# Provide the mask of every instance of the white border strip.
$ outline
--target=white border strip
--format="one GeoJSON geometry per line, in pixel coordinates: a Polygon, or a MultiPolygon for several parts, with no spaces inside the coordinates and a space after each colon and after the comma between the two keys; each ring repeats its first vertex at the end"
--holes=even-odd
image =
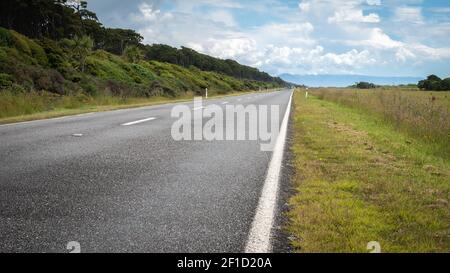
{"type": "Polygon", "coordinates": [[[139,120],[136,121],[123,124],[120,125],[124,126],[129,126],[134,125],[145,122],[154,120],[157,118],[152,117],[150,118],[139,120]]]}
{"type": "Polygon", "coordinates": [[[292,92],[288,104],[280,129],[280,133],[277,139],[269,166],[266,178],[259,201],[255,216],[253,220],[251,228],[245,249],[245,253],[268,253],[272,251],[271,238],[271,232],[275,216],[280,174],[286,139],[293,94],[292,92]]]}

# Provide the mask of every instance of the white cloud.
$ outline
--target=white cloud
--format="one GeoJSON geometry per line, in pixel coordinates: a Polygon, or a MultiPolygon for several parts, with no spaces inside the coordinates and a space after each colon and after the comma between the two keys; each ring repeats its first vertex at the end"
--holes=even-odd
{"type": "Polygon", "coordinates": [[[381,4],[381,0],[367,0],[366,3],[371,6],[380,6],[381,4]]]}
{"type": "Polygon", "coordinates": [[[229,58],[236,58],[249,53],[256,50],[256,43],[253,39],[244,37],[233,37],[226,39],[209,39],[204,42],[202,46],[203,50],[210,54],[224,59],[229,58]]]}
{"type": "Polygon", "coordinates": [[[132,14],[131,17],[132,20],[138,22],[145,23],[149,23],[154,22],[157,20],[171,19],[174,16],[170,13],[161,13],[161,10],[157,9],[156,10],[153,6],[146,3],[143,3],[139,5],[139,9],[140,13],[138,14],[132,14]]]}
{"type": "Polygon", "coordinates": [[[309,2],[303,1],[299,3],[299,7],[302,12],[308,12],[310,10],[311,6],[311,4],[309,2]]]}
{"type": "Polygon", "coordinates": [[[389,49],[401,47],[403,43],[396,41],[392,39],[379,28],[375,28],[371,29],[366,29],[364,33],[368,35],[364,38],[356,40],[348,40],[344,42],[353,46],[357,45],[360,46],[371,47],[377,49],[389,49]]]}
{"type": "Polygon", "coordinates": [[[329,17],[328,20],[329,23],[353,22],[370,23],[376,23],[380,22],[380,19],[378,15],[374,13],[371,13],[367,15],[364,15],[362,10],[352,9],[342,8],[344,9],[337,10],[332,17],[329,17]]]}
{"type": "Polygon", "coordinates": [[[394,21],[399,22],[411,23],[418,24],[423,24],[424,20],[422,14],[422,9],[419,7],[399,7],[395,9],[394,16],[394,21]]]}
{"type": "Polygon", "coordinates": [[[418,63],[450,58],[449,37],[450,24],[428,25],[420,9],[406,6],[395,6],[393,18],[371,12],[379,5],[393,5],[391,1],[367,0],[305,0],[299,1],[298,7],[289,10],[280,0],[263,0],[246,2],[235,0],[197,0],[173,1],[174,6],[168,10],[161,7],[144,3],[139,6],[139,12],[131,15],[132,21],[140,25],[139,31],[145,38],[146,43],[163,43],[175,46],[187,46],[200,52],[223,58],[231,58],[248,65],[255,66],[270,73],[277,74],[286,72],[300,74],[339,73],[364,73],[364,71],[378,71],[382,74],[388,73],[393,68],[411,67],[418,63]],[[238,17],[240,13],[245,13],[249,9],[260,18],[269,18],[255,27],[241,27],[242,20],[247,18],[238,17]],[[414,18],[418,22],[412,32],[411,25],[403,22],[411,22],[414,18]],[[425,41],[442,41],[442,44],[428,45],[425,41]],[[202,5],[208,6],[209,14],[200,9],[202,5]],[[418,39],[419,35],[423,35],[423,42],[418,39]],[[234,13],[239,8],[239,13],[234,13]]]}
{"type": "Polygon", "coordinates": [[[397,60],[401,62],[405,62],[409,59],[413,59],[416,58],[416,55],[409,50],[409,49],[402,47],[398,49],[395,55],[396,59],[397,60]]]}
{"type": "Polygon", "coordinates": [[[225,10],[217,10],[212,12],[207,15],[207,18],[215,22],[223,23],[224,25],[229,27],[236,26],[236,23],[232,14],[229,12],[225,10]]]}

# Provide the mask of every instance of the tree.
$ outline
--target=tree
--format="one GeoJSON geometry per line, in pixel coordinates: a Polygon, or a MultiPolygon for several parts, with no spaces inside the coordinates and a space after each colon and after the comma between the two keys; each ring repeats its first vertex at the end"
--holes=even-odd
{"type": "Polygon", "coordinates": [[[81,37],[75,36],[75,38],[71,40],[67,39],[63,39],[62,43],[71,50],[71,57],[77,61],[79,65],[78,68],[81,72],[85,72],[85,66],[87,57],[91,54],[94,43],[94,41],[88,36],[83,36],[81,37]]]}
{"type": "Polygon", "coordinates": [[[441,90],[450,91],[450,78],[445,78],[447,79],[442,80],[441,85],[441,90]]]}
{"type": "Polygon", "coordinates": [[[114,54],[122,55],[124,50],[126,46],[132,45],[139,46],[144,38],[133,30],[127,29],[116,29],[106,28],[104,34],[105,34],[104,41],[104,45],[102,49],[114,54]]]}
{"type": "Polygon", "coordinates": [[[128,46],[124,49],[123,55],[129,62],[136,63],[140,61],[143,57],[143,54],[141,50],[138,46],[132,45],[128,46]]]}
{"type": "Polygon", "coordinates": [[[418,85],[417,85],[420,89],[428,91],[439,91],[450,90],[449,82],[449,78],[443,80],[437,76],[435,75],[429,75],[426,80],[423,80],[419,81],[418,85]]]}
{"type": "Polygon", "coordinates": [[[376,88],[376,85],[372,83],[364,82],[360,82],[356,84],[356,88],[363,89],[372,89],[376,88]]]}
{"type": "Polygon", "coordinates": [[[145,58],[148,60],[154,60],[162,62],[166,62],[183,66],[188,68],[193,66],[201,70],[219,72],[236,78],[253,80],[276,83],[280,85],[285,85],[288,84],[278,77],[273,77],[266,73],[258,70],[258,69],[243,65],[233,60],[223,60],[199,53],[189,48],[183,47],[179,49],[166,45],[161,44],[145,45],[145,58]]]}

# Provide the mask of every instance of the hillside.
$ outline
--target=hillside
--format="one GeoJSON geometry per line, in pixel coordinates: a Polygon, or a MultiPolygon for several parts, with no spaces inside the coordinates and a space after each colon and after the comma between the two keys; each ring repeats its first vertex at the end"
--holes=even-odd
{"type": "Polygon", "coordinates": [[[121,99],[163,97],[182,97],[188,95],[203,94],[204,88],[209,88],[211,94],[224,94],[235,91],[257,90],[261,88],[275,88],[278,84],[244,79],[240,80],[220,73],[203,71],[193,66],[187,68],[172,64],[155,61],[139,60],[135,63],[127,60],[124,56],[120,56],[101,50],[94,50],[87,55],[83,69],[79,67],[79,61],[73,48],[65,46],[66,40],[58,42],[48,39],[33,40],[15,31],[0,28],[0,118],[51,110],[57,107],[70,108],[82,107],[85,102],[107,97],[116,97],[121,99]],[[69,105],[63,104],[54,104],[55,100],[70,101],[69,105]]]}
{"type": "Polygon", "coordinates": [[[163,45],[143,45],[141,34],[129,29],[114,29],[103,26],[95,14],[87,9],[87,1],[43,0],[26,2],[15,0],[4,0],[0,4],[0,118],[52,110],[59,108],[73,108],[82,107],[88,102],[95,104],[102,100],[102,105],[111,102],[127,103],[131,100],[141,99],[170,98],[185,98],[203,94],[206,87],[210,95],[281,87],[287,83],[254,68],[242,65],[234,61],[217,59],[186,48],[178,49],[163,45]]]}
{"type": "Polygon", "coordinates": [[[39,0],[26,2],[19,0],[3,0],[0,4],[0,27],[14,30],[31,38],[41,40],[45,38],[57,41],[64,39],[71,39],[75,37],[89,36],[92,40],[92,47],[96,50],[103,50],[121,56],[129,46],[137,46],[146,60],[155,60],[180,65],[187,68],[194,66],[204,71],[210,71],[217,72],[240,79],[260,81],[281,85],[285,84],[280,78],[276,78],[255,68],[243,65],[231,60],[223,60],[199,53],[191,49],[183,47],[178,49],[165,45],[144,45],[142,36],[134,30],[128,29],[110,28],[103,26],[95,13],[88,9],[88,1],[56,0],[39,0]]]}
{"type": "Polygon", "coordinates": [[[260,87],[267,88],[277,86],[273,84],[248,80],[240,80],[219,73],[202,71],[195,67],[186,68],[171,64],[154,61],[148,61],[142,60],[134,64],[121,57],[102,50],[93,51],[86,59],[83,73],[77,69],[77,61],[72,55],[70,48],[65,48],[62,43],[47,39],[39,40],[32,40],[12,30],[0,29],[0,61],[1,85],[3,89],[7,88],[22,89],[26,91],[38,91],[43,90],[62,95],[66,95],[78,92],[84,92],[89,95],[105,94],[127,96],[143,96],[147,97],[155,95],[177,96],[189,91],[200,93],[207,87],[213,92],[224,93],[232,91],[255,90],[260,87]]]}

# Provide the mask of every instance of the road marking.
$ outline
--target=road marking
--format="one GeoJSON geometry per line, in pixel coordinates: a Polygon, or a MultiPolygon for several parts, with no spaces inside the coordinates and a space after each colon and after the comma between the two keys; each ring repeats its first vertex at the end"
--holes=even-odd
{"type": "Polygon", "coordinates": [[[73,137],[81,137],[84,135],[82,134],[76,133],[78,134],[72,134],[73,137]]]}
{"type": "Polygon", "coordinates": [[[131,122],[123,124],[120,125],[124,126],[129,126],[134,125],[145,122],[154,120],[157,118],[152,117],[150,118],[148,118],[144,119],[131,122]]]}
{"type": "Polygon", "coordinates": [[[195,111],[200,110],[206,108],[204,107],[197,107],[192,109],[194,110],[192,111],[195,111]]]}
{"type": "Polygon", "coordinates": [[[276,207],[279,184],[279,180],[285,145],[292,100],[293,93],[292,93],[281,125],[280,132],[275,145],[260,199],[258,205],[255,216],[253,220],[251,228],[245,249],[245,253],[268,253],[272,251],[271,236],[272,227],[274,222],[276,207]]]}
{"type": "Polygon", "coordinates": [[[93,112],[87,112],[89,113],[84,113],[80,114],[63,116],[59,117],[50,118],[34,120],[19,122],[3,124],[0,125],[0,127],[3,127],[17,125],[23,125],[36,123],[48,121],[61,120],[70,118],[75,117],[81,117],[91,115],[95,113],[93,112]]]}
{"type": "Polygon", "coordinates": [[[224,105],[230,103],[228,102],[223,102],[222,104],[224,105]]]}

